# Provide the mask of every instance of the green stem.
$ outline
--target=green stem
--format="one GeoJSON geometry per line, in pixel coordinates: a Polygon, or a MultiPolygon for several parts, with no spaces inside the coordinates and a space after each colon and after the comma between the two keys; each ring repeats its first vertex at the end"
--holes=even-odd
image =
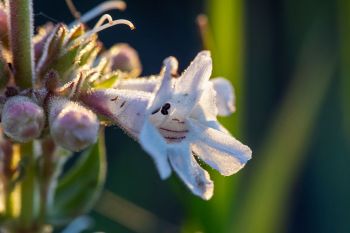
{"type": "Polygon", "coordinates": [[[21,152],[22,160],[25,166],[24,171],[24,175],[23,179],[21,183],[21,207],[19,219],[21,229],[29,230],[34,228],[35,223],[36,219],[37,195],[37,188],[38,190],[35,173],[36,169],[35,156],[33,152],[33,142],[28,143],[21,145],[21,152]]]}
{"type": "Polygon", "coordinates": [[[33,29],[32,6],[32,0],[9,0],[10,18],[10,44],[13,57],[13,66],[15,73],[14,77],[17,85],[22,88],[30,88],[32,85],[32,80],[34,76],[34,65],[33,56],[32,41],[33,29]]]}
{"type": "Polygon", "coordinates": [[[46,138],[42,143],[42,149],[43,153],[41,166],[40,173],[40,203],[39,220],[39,224],[44,225],[46,221],[47,214],[47,210],[50,204],[49,202],[52,194],[51,190],[52,186],[56,181],[54,176],[57,168],[57,162],[55,156],[56,147],[54,143],[51,138],[46,138]]]}

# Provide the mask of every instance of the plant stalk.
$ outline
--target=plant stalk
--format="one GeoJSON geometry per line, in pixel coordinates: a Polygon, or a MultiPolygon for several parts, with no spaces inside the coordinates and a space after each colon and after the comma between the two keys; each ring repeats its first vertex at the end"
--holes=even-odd
{"type": "Polygon", "coordinates": [[[33,149],[33,142],[29,142],[21,145],[21,151],[22,161],[24,164],[24,176],[21,183],[21,207],[19,219],[20,223],[20,228],[27,231],[32,230],[35,226],[37,210],[37,206],[38,188],[36,177],[36,166],[35,157],[33,149]]]}
{"type": "Polygon", "coordinates": [[[32,5],[32,0],[9,0],[9,12],[10,34],[9,36],[11,49],[13,58],[14,78],[17,86],[24,89],[32,87],[32,81],[34,77],[34,66],[33,53],[32,42],[33,28],[32,5]]]}

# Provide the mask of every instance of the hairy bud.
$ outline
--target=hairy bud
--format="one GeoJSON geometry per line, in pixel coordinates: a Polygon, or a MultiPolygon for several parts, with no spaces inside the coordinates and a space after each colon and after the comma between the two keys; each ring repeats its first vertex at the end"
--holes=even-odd
{"type": "Polygon", "coordinates": [[[122,43],[118,44],[117,44],[110,49],[107,56],[109,57],[111,64],[111,68],[113,71],[118,70],[122,71],[129,74],[132,77],[136,77],[140,75],[142,69],[138,54],[136,50],[128,45],[129,44],[122,43]]]}
{"type": "Polygon", "coordinates": [[[9,137],[16,141],[24,143],[32,140],[40,136],[44,126],[45,122],[45,117],[43,109],[31,100],[30,98],[22,96],[15,96],[7,100],[3,108],[1,117],[4,133],[9,137]]]}
{"type": "Polygon", "coordinates": [[[66,99],[60,98],[54,98],[50,101],[49,108],[49,117],[50,131],[53,138],[56,143],[66,149],[73,151],[79,151],[84,149],[88,146],[94,143],[97,139],[99,126],[99,122],[95,114],[91,111],[82,106],[75,102],[70,101],[66,99]]]}

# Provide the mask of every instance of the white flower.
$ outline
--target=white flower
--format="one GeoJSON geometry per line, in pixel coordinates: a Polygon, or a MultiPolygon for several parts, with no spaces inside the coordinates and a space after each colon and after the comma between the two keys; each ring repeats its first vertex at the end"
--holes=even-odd
{"type": "Polygon", "coordinates": [[[197,160],[201,160],[225,176],[232,175],[242,168],[251,157],[251,150],[237,140],[217,121],[218,107],[222,115],[226,115],[234,110],[234,101],[233,90],[229,82],[218,79],[218,81],[209,81],[212,69],[212,61],[209,52],[205,51],[198,54],[187,70],[179,77],[175,76],[178,64],[176,58],[170,57],[164,61],[164,67],[160,77],[155,76],[150,79],[129,79],[134,81],[125,81],[119,83],[115,89],[101,90],[94,90],[81,94],[80,98],[82,102],[99,114],[109,118],[123,129],[131,136],[140,142],[144,150],[148,152],[155,162],[162,179],[166,179],[174,170],[193,193],[207,200],[213,196],[213,183],[210,179],[209,174],[198,164],[197,160]],[[217,96],[216,90],[221,92],[217,96]]]}
{"type": "Polygon", "coordinates": [[[168,58],[165,62],[165,69],[161,84],[154,98],[149,104],[147,108],[146,118],[139,136],[139,140],[142,146],[151,156],[154,160],[159,171],[161,178],[166,179],[170,174],[173,169],[193,193],[207,200],[211,198],[213,194],[213,183],[210,179],[208,172],[203,169],[197,162],[197,158],[217,170],[223,175],[227,176],[235,173],[241,169],[251,157],[251,150],[233,137],[217,121],[216,93],[213,88],[213,84],[209,81],[212,69],[212,62],[209,51],[200,52],[186,71],[178,78],[172,78],[172,73],[173,67],[178,64],[174,58],[168,58]]]}

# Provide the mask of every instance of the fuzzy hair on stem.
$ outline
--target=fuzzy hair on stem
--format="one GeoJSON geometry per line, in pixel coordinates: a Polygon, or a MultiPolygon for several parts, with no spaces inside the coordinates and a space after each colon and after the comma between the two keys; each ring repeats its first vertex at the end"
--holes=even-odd
{"type": "Polygon", "coordinates": [[[32,0],[8,0],[9,10],[10,8],[9,15],[10,33],[9,35],[10,45],[13,57],[13,64],[15,81],[18,86],[24,89],[32,87],[32,81],[35,75],[34,70],[34,64],[33,45],[32,41],[33,31],[33,23],[32,4],[32,0]]]}

